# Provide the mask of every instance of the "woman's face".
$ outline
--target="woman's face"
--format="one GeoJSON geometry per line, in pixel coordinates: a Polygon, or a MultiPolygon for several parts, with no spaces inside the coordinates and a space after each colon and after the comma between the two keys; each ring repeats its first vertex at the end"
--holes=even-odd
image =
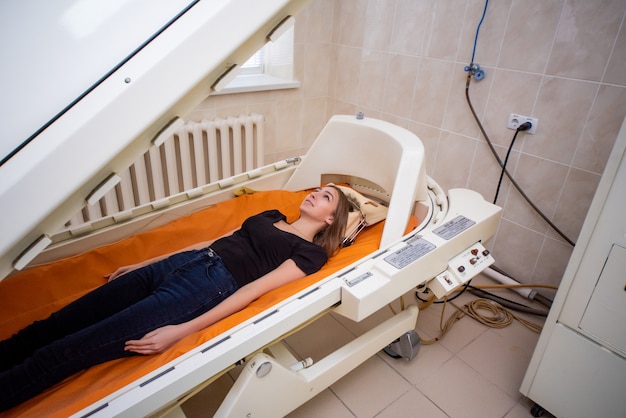
{"type": "Polygon", "coordinates": [[[322,220],[328,224],[333,222],[338,200],[338,191],[332,187],[323,187],[314,190],[305,198],[300,207],[300,211],[317,220],[322,220]]]}

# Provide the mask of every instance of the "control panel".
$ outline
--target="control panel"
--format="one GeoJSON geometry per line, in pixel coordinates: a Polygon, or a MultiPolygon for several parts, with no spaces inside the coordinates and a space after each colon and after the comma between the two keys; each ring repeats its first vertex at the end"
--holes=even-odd
{"type": "Polygon", "coordinates": [[[409,233],[399,241],[383,248],[366,258],[350,266],[337,275],[342,280],[341,291],[341,304],[335,308],[334,312],[354,321],[360,321],[377,311],[393,300],[419,286],[432,285],[434,294],[444,296],[457,288],[495,261],[481,243],[493,236],[499,222],[501,209],[485,200],[478,193],[462,189],[450,189],[448,198],[450,204],[447,216],[433,228],[427,228],[409,233]]]}
{"type": "Polygon", "coordinates": [[[460,286],[466,283],[472,278],[495,262],[489,251],[479,242],[477,242],[450,260],[448,264],[448,268],[429,282],[427,286],[430,288],[437,298],[442,298],[450,293],[460,286]]]}

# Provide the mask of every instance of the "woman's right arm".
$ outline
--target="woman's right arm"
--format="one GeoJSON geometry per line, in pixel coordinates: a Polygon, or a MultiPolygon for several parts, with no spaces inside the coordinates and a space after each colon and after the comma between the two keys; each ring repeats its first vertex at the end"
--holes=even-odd
{"type": "Polygon", "coordinates": [[[147,334],[139,340],[133,340],[126,342],[125,350],[147,355],[162,352],[187,335],[205,328],[230,315],[241,310],[254,300],[266,293],[291,281],[304,277],[306,275],[290,258],[277,268],[258,279],[240,288],[234,293],[210,310],[191,320],[177,325],[172,325],[159,328],[147,334]]]}

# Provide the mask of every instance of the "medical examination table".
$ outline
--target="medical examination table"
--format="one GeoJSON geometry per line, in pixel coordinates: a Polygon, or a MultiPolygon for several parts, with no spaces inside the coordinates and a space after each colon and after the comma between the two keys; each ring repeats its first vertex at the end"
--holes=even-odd
{"type": "MultiPolygon", "coordinates": [[[[139,256],[165,249],[150,238],[154,230],[172,234],[172,246],[192,239],[195,226],[181,226],[184,219],[194,219],[204,225],[214,224],[211,209],[221,207],[238,215],[218,224],[225,228],[266,205],[287,207],[304,196],[299,192],[329,182],[345,184],[389,207],[386,220],[363,231],[353,246],[340,251],[331,268],[253,303],[232,322],[217,324],[200,337],[192,336],[161,357],[162,364],[141,356],[109,363],[83,373],[93,378],[80,383],[64,382],[11,413],[89,416],[145,416],[171,408],[172,417],[182,413],[176,401],[239,363],[245,367],[217,414],[221,416],[281,416],[298,407],[383,348],[413,330],[418,312],[412,305],[326,357],[313,360],[297,371],[290,367],[301,362],[279,343],[282,338],[329,311],[356,321],[363,320],[418,285],[426,285],[439,297],[449,294],[494,261],[482,244],[495,233],[501,210],[470,190],[454,189],[444,192],[424,171],[424,147],[413,133],[384,121],[352,116],[333,116],[305,156],[280,161],[134,209],[129,216],[82,228],[74,236],[56,235],[66,220],[115,184],[117,172],[181,124],[181,116],[212,91],[218,90],[224,77],[295,13],[301,2],[266,1],[262,2],[224,1],[216,13],[207,1],[194,2],[160,33],[84,95],[7,156],[0,167],[0,210],[3,214],[0,277],[7,277],[0,289],[23,286],[35,302],[44,288],[28,288],[28,274],[81,259],[86,253],[118,262],[115,256],[101,254],[111,247],[125,256],[139,256]],[[199,74],[182,74],[155,100],[152,91],[187,67],[179,60],[194,59],[201,40],[225,52],[212,57],[199,74]],[[254,3],[259,13],[244,25],[230,26],[222,22],[239,22],[239,10],[254,3]],[[95,398],[81,399],[80,387],[102,389],[95,398]],[[115,372],[116,363],[130,362],[122,375],[115,372]],[[238,34],[219,38],[225,26],[238,34]],[[233,198],[238,190],[260,192],[233,198]],[[128,121],[127,112],[138,113],[138,118],[128,121]],[[70,396],[57,395],[67,387],[72,391],[70,396]],[[189,20],[197,30],[189,34],[189,20]],[[128,250],[138,240],[140,249],[128,250]],[[113,382],[117,376],[124,379],[122,384],[113,382]],[[184,30],[177,25],[187,19],[184,30]],[[220,23],[211,20],[217,13],[220,23]],[[141,377],[131,374],[140,369],[141,377]]],[[[95,284],[75,288],[73,296],[49,296],[52,305],[65,303],[95,284]]],[[[18,325],[21,312],[14,312],[14,322],[4,310],[2,320],[18,325]]]]}

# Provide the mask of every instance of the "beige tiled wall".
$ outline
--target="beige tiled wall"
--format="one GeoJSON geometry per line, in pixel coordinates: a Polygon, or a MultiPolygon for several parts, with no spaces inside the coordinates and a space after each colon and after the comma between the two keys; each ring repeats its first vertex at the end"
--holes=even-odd
{"type": "MultiPolygon", "coordinates": [[[[192,118],[247,112],[261,112],[268,120],[267,161],[304,153],[331,114],[364,112],[368,116],[389,120],[416,133],[424,143],[427,151],[427,172],[445,188],[467,187],[481,192],[487,200],[493,200],[500,170],[472,116],[465,98],[466,66],[471,58],[475,32],[486,2],[481,0],[315,0],[296,17],[296,73],[303,87],[293,90],[210,97],[192,114],[192,118]]],[[[575,242],[626,110],[626,0],[491,0],[479,34],[475,60],[486,72],[485,80],[470,83],[469,95],[480,120],[503,160],[514,132],[505,128],[508,114],[514,112],[540,119],[536,135],[519,134],[509,161],[509,170],[538,207],[570,238],[575,242]]],[[[496,237],[490,243],[497,265],[521,281],[558,284],[571,252],[571,246],[553,232],[505,180],[497,202],[505,211],[496,237]]]]}

